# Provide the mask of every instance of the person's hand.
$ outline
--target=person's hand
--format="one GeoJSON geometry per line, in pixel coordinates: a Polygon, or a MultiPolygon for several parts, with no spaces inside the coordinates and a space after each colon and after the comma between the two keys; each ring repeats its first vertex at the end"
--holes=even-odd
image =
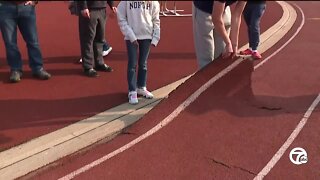
{"type": "Polygon", "coordinates": [[[117,10],[117,7],[112,7],[111,10],[112,10],[112,14],[109,15],[110,18],[114,18],[116,14],[117,10]]]}
{"type": "Polygon", "coordinates": [[[230,53],[232,54],[230,55],[232,59],[237,58],[239,57],[236,52],[232,52],[234,53],[230,53]]]}
{"type": "Polygon", "coordinates": [[[112,7],[113,14],[114,13],[118,12],[117,11],[117,7],[112,7]]]}
{"type": "Polygon", "coordinates": [[[34,1],[26,1],[24,5],[27,6],[28,5],[35,6],[37,3],[34,1]]]}
{"type": "Polygon", "coordinates": [[[84,17],[90,18],[90,14],[89,9],[83,9],[85,10],[81,10],[81,15],[84,17]]]}
{"type": "Polygon", "coordinates": [[[233,53],[231,55],[232,60],[234,58],[240,57],[237,55],[238,49],[238,45],[234,44],[232,45],[233,53]]]}
{"type": "Polygon", "coordinates": [[[151,44],[152,47],[156,47],[156,45],[155,44],[151,44]]]}
{"type": "Polygon", "coordinates": [[[222,55],[222,58],[225,59],[230,57],[235,56],[235,54],[233,50],[233,48],[231,44],[232,43],[230,43],[226,45],[225,50],[222,55]]]}
{"type": "Polygon", "coordinates": [[[136,46],[139,46],[139,44],[137,40],[133,41],[135,42],[131,42],[136,46]]]}

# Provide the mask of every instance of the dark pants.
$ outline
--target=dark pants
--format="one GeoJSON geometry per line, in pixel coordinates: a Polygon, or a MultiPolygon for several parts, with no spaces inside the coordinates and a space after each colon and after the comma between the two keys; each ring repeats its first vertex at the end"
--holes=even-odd
{"type": "Polygon", "coordinates": [[[81,55],[83,61],[82,64],[84,69],[88,69],[93,68],[98,65],[102,65],[104,64],[103,55],[102,57],[103,46],[105,42],[105,35],[106,13],[106,9],[104,8],[102,9],[98,9],[90,10],[90,18],[83,17],[81,14],[79,17],[79,33],[80,37],[81,55]]]}
{"type": "Polygon", "coordinates": [[[258,46],[260,42],[260,22],[261,18],[265,11],[266,5],[266,3],[250,3],[248,2],[244,10],[243,14],[245,21],[247,25],[248,30],[249,46],[253,50],[257,50],[258,46]]]}
{"type": "Polygon", "coordinates": [[[23,65],[20,52],[17,45],[17,29],[19,29],[26,44],[28,52],[29,66],[32,70],[32,72],[36,72],[42,69],[43,65],[42,56],[39,45],[37,32],[36,25],[36,20],[35,7],[30,5],[25,6],[23,3],[18,5],[12,3],[6,2],[0,2],[0,27],[2,35],[6,49],[6,53],[7,61],[12,71],[22,71],[22,65],[23,65]]]}
{"type": "Polygon", "coordinates": [[[149,55],[150,49],[151,40],[147,39],[143,40],[138,40],[139,46],[139,47],[132,43],[128,40],[126,42],[128,57],[127,78],[129,91],[136,91],[137,85],[138,87],[139,88],[146,87],[147,75],[147,60],[149,55]],[[136,75],[136,71],[137,61],[138,63],[138,75],[136,75]],[[139,60],[138,57],[138,49],[139,51],[139,60]]]}

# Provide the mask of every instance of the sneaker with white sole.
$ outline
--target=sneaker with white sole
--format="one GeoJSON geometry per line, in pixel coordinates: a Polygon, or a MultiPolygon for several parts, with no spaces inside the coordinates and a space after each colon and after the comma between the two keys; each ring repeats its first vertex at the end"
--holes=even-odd
{"type": "Polygon", "coordinates": [[[141,87],[143,88],[138,88],[137,90],[137,94],[143,96],[148,99],[152,99],[154,97],[152,93],[147,90],[146,87],[141,87]]]}
{"type": "MultiPolygon", "coordinates": [[[[110,47],[106,50],[103,50],[102,55],[102,56],[106,56],[112,51],[112,47],[110,47]]],[[[82,59],[81,57],[78,61],[79,65],[80,64],[82,63],[82,59]]]]}
{"type": "Polygon", "coordinates": [[[128,94],[129,104],[138,104],[137,92],[135,91],[130,91],[128,94]]]}
{"type": "Polygon", "coordinates": [[[102,56],[106,56],[112,51],[112,47],[110,47],[106,50],[103,50],[102,55],[102,56]]]}

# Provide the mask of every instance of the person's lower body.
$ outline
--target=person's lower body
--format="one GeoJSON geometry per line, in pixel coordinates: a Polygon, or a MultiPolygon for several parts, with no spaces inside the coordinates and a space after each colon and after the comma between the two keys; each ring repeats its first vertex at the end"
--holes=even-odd
{"type": "Polygon", "coordinates": [[[42,56],[38,40],[36,25],[36,17],[35,10],[34,6],[29,5],[25,6],[24,4],[18,5],[7,2],[3,3],[2,1],[0,8],[0,26],[4,42],[6,49],[7,62],[11,69],[10,78],[10,82],[20,82],[23,70],[22,66],[23,66],[20,52],[17,45],[17,29],[19,28],[23,38],[26,43],[28,52],[29,66],[32,71],[32,75],[37,78],[43,80],[47,80],[52,76],[44,70],[42,56]]]}
{"type": "Polygon", "coordinates": [[[128,92],[129,103],[132,104],[137,104],[138,102],[137,95],[141,95],[145,97],[146,98],[153,98],[153,94],[149,92],[146,87],[147,77],[147,61],[149,54],[150,50],[151,40],[149,39],[145,39],[143,40],[138,40],[138,42],[139,46],[136,45],[132,43],[128,40],[126,40],[126,44],[128,57],[127,76],[128,86],[129,94],[128,92]],[[136,73],[137,64],[138,62],[138,73],[136,73]],[[138,57],[138,50],[139,52],[139,60],[138,57]]]}
{"type": "MultiPolygon", "coordinates": [[[[193,33],[195,45],[195,50],[199,69],[201,69],[218,57],[222,54],[226,46],[221,36],[214,32],[214,26],[212,22],[212,14],[207,13],[202,11],[193,5],[192,9],[193,21],[193,33]]],[[[231,8],[227,7],[223,16],[224,24],[225,22],[225,27],[228,33],[230,32],[231,18],[231,14],[230,9],[231,8]]]]}
{"type": "MultiPolygon", "coordinates": [[[[113,49],[107,42],[106,40],[104,44],[103,43],[103,47],[102,56],[104,57],[110,54],[110,53],[113,49]]],[[[77,62],[81,64],[82,62],[82,58],[80,58],[77,62]]]]}
{"type": "Polygon", "coordinates": [[[250,55],[255,59],[261,59],[262,57],[258,51],[258,46],[260,42],[260,25],[261,17],[262,17],[264,13],[266,8],[266,4],[265,3],[261,3],[259,4],[247,4],[245,8],[243,13],[244,19],[247,25],[248,30],[249,48],[245,50],[240,52],[241,55],[250,55]]]}
{"type": "Polygon", "coordinates": [[[103,48],[105,41],[105,32],[106,16],[106,12],[105,7],[101,9],[95,9],[90,11],[90,18],[86,18],[80,15],[79,18],[79,31],[81,50],[82,64],[85,75],[89,77],[97,77],[98,75],[97,71],[110,72],[114,70],[109,66],[105,64],[102,54],[103,48]]]}

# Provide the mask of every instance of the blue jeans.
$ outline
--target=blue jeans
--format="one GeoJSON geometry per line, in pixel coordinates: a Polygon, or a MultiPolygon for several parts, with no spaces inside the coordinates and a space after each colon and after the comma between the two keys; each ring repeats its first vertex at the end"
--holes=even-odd
{"type": "Polygon", "coordinates": [[[248,30],[249,46],[253,50],[257,50],[258,46],[260,42],[260,22],[261,18],[265,11],[266,7],[266,3],[252,3],[248,2],[245,8],[243,13],[244,19],[247,25],[248,30]]]}
{"type": "Polygon", "coordinates": [[[149,55],[150,49],[151,40],[147,39],[143,40],[138,40],[139,46],[139,47],[132,43],[128,40],[126,40],[128,59],[127,75],[128,85],[129,91],[136,91],[137,85],[138,87],[139,88],[146,87],[147,73],[147,60],[149,55]],[[137,62],[138,60],[138,75],[136,75],[136,70],[137,62]],[[139,51],[139,60],[138,57],[138,49],[139,51]]]}
{"type": "Polygon", "coordinates": [[[30,5],[25,6],[23,3],[18,5],[8,2],[0,2],[0,26],[6,50],[7,61],[12,71],[22,71],[22,61],[20,52],[17,45],[17,27],[18,27],[27,46],[29,62],[29,66],[32,70],[32,72],[36,72],[42,69],[43,65],[42,57],[39,45],[36,26],[36,20],[35,7],[30,5]]]}

